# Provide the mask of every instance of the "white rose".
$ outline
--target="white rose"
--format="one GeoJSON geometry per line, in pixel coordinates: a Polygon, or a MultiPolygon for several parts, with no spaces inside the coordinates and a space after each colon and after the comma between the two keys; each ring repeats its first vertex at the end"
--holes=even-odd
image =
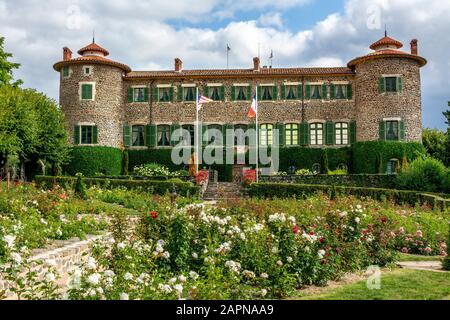
{"type": "Polygon", "coordinates": [[[261,296],[263,297],[267,295],[267,290],[266,289],[262,289],[261,292],[261,296]]]}
{"type": "Polygon", "coordinates": [[[88,278],[87,281],[91,284],[95,286],[99,284],[101,275],[97,273],[93,273],[95,274],[91,274],[88,278]]]}
{"type": "Polygon", "coordinates": [[[133,279],[133,275],[131,273],[127,272],[126,274],[125,272],[124,279],[128,281],[133,279]]]}
{"type": "Polygon", "coordinates": [[[129,295],[126,293],[121,293],[120,296],[120,300],[129,300],[129,295]]]}
{"type": "Polygon", "coordinates": [[[22,261],[22,259],[21,255],[15,252],[13,252],[12,254],[11,252],[11,257],[14,262],[18,265],[20,265],[22,261]]]}
{"type": "Polygon", "coordinates": [[[45,280],[48,282],[53,282],[56,278],[54,274],[50,272],[45,275],[45,280]]]}
{"type": "Polygon", "coordinates": [[[180,282],[184,282],[188,279],[183,275],[180,275],[178,278],[180,282]]]}

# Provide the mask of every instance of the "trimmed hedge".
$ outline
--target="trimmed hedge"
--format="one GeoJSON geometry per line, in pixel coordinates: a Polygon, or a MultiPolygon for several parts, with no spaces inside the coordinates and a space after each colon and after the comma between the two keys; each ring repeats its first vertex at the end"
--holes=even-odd
{"type": "Polygon", "coordinates": [[[107,175],[120,175],[122,170],[122,151],[116,148],[100,146],[77,146],[70,149],[71,162],[64,168],[66,174],[73,176],[77,173],[81,173],[85,176],[93,176],[99,173],[107,175]]]}
{"type": "Polygon", "coordinates": [[[296,184],[274,183],[254,183],[249,186],[247,190],[250,196],[260,198],[290,198],[292,197],[305,198],[319,192],[323,192],[328,194],[351,195],[359,197],[369,197],[378,200],[392,200],[399,204],[404,204],[406,203],[411,205],[427,203],[433,206],[440,206],[436,201],[444,200],[448,203],[446,199],[440,198],[438,195],[426,194],[414,191],[409,191],[390,189],[373,188],[353,187],[332,186],[328,185],[306,185],[296,184]]]}
{"type": "Polygon", "coordinates": [[[387,162],[392,159],[398,159],[401,165],[403,157],[407,156],[408,162],[412,162],[414,160],[421,154],[426,154],[426,150],[422,144],[414,142],[376,141],[369,141],[367,142],[359,142],[354,144],[352,148],[353,150],[353,173],[364,173],[369,174],[384,173],[386,172],[387,162]],[[378,169],[381,165],[382,172],[378,169]]]}
{"type": "MultiPolygon", "coordinates": [[[[173,184],[175,184],[177,194],[184,196],[192,196],[198,194],[199,188],[190,182],[184,182],[173,180],[162,181],[142,180],[105,179],[99,178],[82,178],[88,187],[94,185],[102,187],[124,187],[130,189],[141,189],[149,191],[156,194],[162,195],[172,192],[173,184]]],[[[73,188],[76,181],[76,177],[63,177],[41,176],[36,176],[36,184],[45,188],[50,188],[55,184],[73,188]]]]}
{"type": "Polygon", "coordinates": [[[318,175],[299,175],[277,176],[264,176],[260,177],[260,182],[277,183],[290,183],[312,185],[336,185],[354,187],[379,188],[392,189],[396,187],[396,175],[379,174],[373,175],[366,174],[334,175],[325,175],[322,174],[318,175]]]}

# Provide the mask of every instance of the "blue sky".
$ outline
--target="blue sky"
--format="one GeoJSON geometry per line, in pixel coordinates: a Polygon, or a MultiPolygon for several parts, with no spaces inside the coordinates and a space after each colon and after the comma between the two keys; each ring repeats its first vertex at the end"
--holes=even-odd
{"type": "Polygon", "coordinates": [[[353,58],[370,52],[369,45],[383,36],[384,24],[388,25],[389,35],[405,43],[403,50],[408,51],[410,39],[419,38],[419,53],[428,59],[428,65],[422,69],[423,122],[425,127],[446,128],[442,114],[450,97],[450,63],[448,56],[450,45],[450,1],[434,0],[197,0],[136,0],[132,2],[124,0],[55,0],[41,1],[19,0],[0,0],[0,35],[6,37],[6,48],[22,66],[16,75],[25,81],[25,86],[35,88],[58,101],[59,95],[59,76],[51,67],[62,58],[62,47],[69,46],[73,52],[90,43],[92,32],[95,28],[97,42],[109,50],[111,59],[125,63],[135,70],[172,69],[174,57],[182,58],[184,68],[221,68],[226,66],[225,48],[228,42],[232,48],[229,66],[238,68],[250,67],[260,41],[262,63],[267,64],[270,50],[274,51],[274,67],[322,66],[344,66],[353,58]]]}

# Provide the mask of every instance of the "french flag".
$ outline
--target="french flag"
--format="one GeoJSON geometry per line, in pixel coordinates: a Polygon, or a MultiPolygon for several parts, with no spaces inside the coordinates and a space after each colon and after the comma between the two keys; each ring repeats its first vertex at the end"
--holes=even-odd
{"type": "Polygon", "coordinates": [[[258,106],[256,94],[253,98],[252,103],[250,109],[248,113],[248,117],[251,118],[252,118],[256,117],[258,110],[258,106]]]}

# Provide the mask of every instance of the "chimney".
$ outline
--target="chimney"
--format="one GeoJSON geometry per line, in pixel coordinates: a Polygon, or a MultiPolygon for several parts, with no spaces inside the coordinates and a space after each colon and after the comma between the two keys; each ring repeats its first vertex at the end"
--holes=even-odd
{"type": "Polygon", "coordinates": [[[413,39],[410,44],[411,44],[411,54],[414,55],[418,55],[418,41],[417,39],[413,39]]]}
{"type": "Polygon", "coordinates": [[[66,61],[71,60],[72,58],[72,52],[68,47],[64,47],[63,50],[63,60],[66,61]]]}
{"type": "Polygon", "coordinates": [[[253,60],[253,71],[260,71],[260,61],[259,57],[254,57],[253,60]]]}
{"type": "Polygon", "coordinates": [[[182,60],[178,58],[175,58],[175,71],[177,72],[181,72],[182,70],[182,60]]]}

